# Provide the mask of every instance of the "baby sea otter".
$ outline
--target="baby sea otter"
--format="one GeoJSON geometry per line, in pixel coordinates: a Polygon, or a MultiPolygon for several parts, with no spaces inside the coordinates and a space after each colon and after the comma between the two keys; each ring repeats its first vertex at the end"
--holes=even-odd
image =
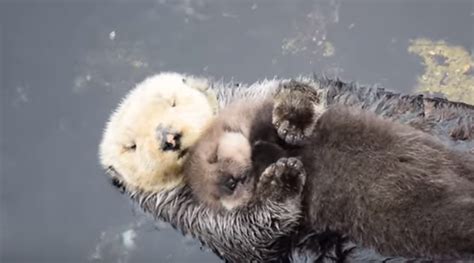
{"type": "Polygon", "coordinates": [[[346,234],[358,245],[372,248],[385,255],[413,257],[426,257],[436,259],[473,258],[474,252],[474,159],[472,155],[457,152],[450,149],[434,137],[410,127],[383,119],[371,113],[341,106],[325,107],[320,103],[319,96],[315,90],[301,82],[291,81],[281,85],[274,99],[238,102],[224,109],[193,146],[184,165],[185,180],[191,188],[195,196],[213,209],[228,211],[243,207],[261,198],[262,194],[284,200],[286,196],[301,192],[301,209],[303,216],[300,224],[317,232],[328,230],[346,234]],[[279,179],[285,185],[276,192],[266,193],[260,184],[279,179]]]}

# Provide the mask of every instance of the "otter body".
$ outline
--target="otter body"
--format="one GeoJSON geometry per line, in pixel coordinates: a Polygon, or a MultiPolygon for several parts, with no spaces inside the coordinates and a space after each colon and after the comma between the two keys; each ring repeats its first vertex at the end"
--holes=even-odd
{"type": "MultiPolygon", "coordinates": [[[[262,198],[251,204],[224,212],[212,209],[193,194],[189,185],[183,184],[181,171],[183,162],[188,156],[187,149],[195,143],[196,138],[214,116],[214,103],[217,97],[218,109],[241,99],[261,99],[272,97],[280,83],[287,81],[281,79],[267,80],[249,85],[218,82],[198,77],[175,73],[160,73],[137,85],[115,110],[104,131],[100,149],[100,161],[114,185],[135,201],[145,210],[159,219],[169,223],[182,232],[193,236],[209,247],[224,260],[233,262],[252,261],[262,262],[277,261],[285,262],[300,257],[304,263],[313,260],[317,262],[341,262],[346,259],[350,262],[378,262],[388,259],[362,247],[355,247],[339,235],[330,232],[316,233],[301,227],[302,200],[295,188],[300,189],[294,180],[302,180],[302,174],[291,168],[283,177],[280,169],[268,170],[265,177],[255,178],[256,190],[262,198]],[[291,178],[293,195],[271,194],[286,191],[286,180],[291,178]]],[[[402,95],[374,87],[364,87],[324,78],[303,77],[298,79],[324,95],[321,102],[327,105],[347,105],[368,110],[398,122],[407,123],[418,123],[428,131],[458,149],[468,152],[474,149],[473,106],[440,99],[431,99],[415,95],[402,95]]],[[[267,169],[266,165],[277,157],[257,153],[270,151],[278,157],[281,153],[281,145],[267,142],[251,149],[255,156],[263,156],[258,163],[264,164],[259,169],[267,169]]],[[[405,259],[394,259],[399,263],[405,259]]]]}
{"type": "MultiPolygon", "coordinates": [[[[374,248],[384,255],[449,259],[474,256],[474,157],[451,150],[434,137],[411,127],[392,122],[354,108],[335,106],[324,109],[319,105],[318,94],[308,93],[308,86],[295,82],[291,82],[280,90],[275,100],[239,102],[231,105],[221,113],[192,148],[184,167],[185,180],[199,199],[214,209],[231,211],[245,206],[261,194],[258,190],[259,182],[265,181],[267,173],[279,175],[291,168],[307,175],[302,198],[303,226],[317,232],[332,231],[345,234],[359,245],[374,248]],[[291,156],[299,156],[301,161],[297,159],[291,156]]],[[[299,189],[299,181],[291,177],[282,177],[284,186],[272,196],[284,200],[286,195],[299,189]]]]}

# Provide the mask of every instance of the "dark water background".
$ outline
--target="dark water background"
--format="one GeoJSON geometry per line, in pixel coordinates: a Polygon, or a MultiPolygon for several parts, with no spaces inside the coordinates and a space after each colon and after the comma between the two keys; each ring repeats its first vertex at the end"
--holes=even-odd
{"type": "Polygon", "coordinates": [[[314,72],[332,75],[369,84],[380,84],[389,89],[405,92],[412,91],[423,68],[420,58],[406,52],[410,40],[423,37],[436,41],[443,40],[472,51],[474,40],[474,2],[467,0],[393,0],[301,1],[161,0],[13,1],[0,0],[0,251],[0,262],[217,262],[213,255],[199,249],[195,242],[162,225],[156,226],[133,209],[129,202],[107,183],[97,160],[97,147],[104,124],[110,112],[133,84],[151,74],[165,70],[207,75],[249,82],[276,75],[286,77],[314,72]]]}

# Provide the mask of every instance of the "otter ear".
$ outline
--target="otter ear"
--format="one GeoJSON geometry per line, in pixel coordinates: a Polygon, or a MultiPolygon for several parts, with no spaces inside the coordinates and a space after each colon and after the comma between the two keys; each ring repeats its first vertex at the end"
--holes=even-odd
{"type": "Polygon", "coordinates": [[[189,86],[202,92],[204,92],[210,89],[211,83],[208,79],[204,78],[191,77],[185,78],[187,77],[183,78],[183,83],[185,83],[189,86]]]}

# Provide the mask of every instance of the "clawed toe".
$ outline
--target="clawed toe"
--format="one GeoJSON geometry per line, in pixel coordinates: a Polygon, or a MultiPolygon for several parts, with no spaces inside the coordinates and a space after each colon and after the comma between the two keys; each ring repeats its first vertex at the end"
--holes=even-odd
{"type": "Polygon", "coordinates": [[[306,175],[303,167],[303,163],[297,158],[291,157],[289,158],[281,158],[275,163],[271,165],[263,172],[258,185],[260,191],[267,193],[270,197],[272,196],[280,198],[283,196],[294,196],[301,193],[306,179],[306,175]]]}
{"type": "Polygon", "coordinates": [[[281,121],[274,121],[273,123],[277,131],[279,137],[285,141],[285,143],[292,145],[300,145],[304,143],[304,141],[308,139],[308,136],[305,135],[305,131],[301,128],[297,127],[298,126],[291,124],[288,120],[285,120],[281,121]]]}

